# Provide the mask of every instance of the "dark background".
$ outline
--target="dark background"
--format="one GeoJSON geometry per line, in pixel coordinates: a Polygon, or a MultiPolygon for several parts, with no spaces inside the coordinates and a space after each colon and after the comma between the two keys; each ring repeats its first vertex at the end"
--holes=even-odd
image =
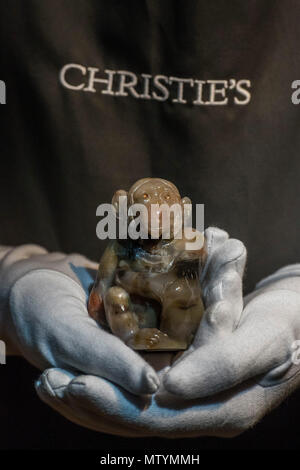
{"type": "MultiPolygon", "coordinates": [[[[99,258],[103,245],[96,237],[96,207],[103,202],[109,202],[114,191],[120,188],[127,189],[136,179],[146,176],[156,176],[172,180],[184,195],[190,196],[194,203],[205,203],[205,224],[219,226],[244,242],[248,250],[248,261],[245,279],[245,293],[250,292],[259,279],[284,265],[300,261],[299,234],[300,110],[291,103],[291,82],[300,78],[300,3],[296,0],[250,0],[180,1],[22,0],[0,0],[0,78],[7,84],[7,104],[0,108],[1,129],[0,134],[0,244],[13,245],[30,242],[41,244],[50,250],[76,251],[95,259],[99,258]],[[243,106],[198,106],[106,96],[100,93],[75,92],[62,87],[58,80],[59,70],[67,63],[117,70],[202,79],[249,79],[252,83],[250,104],[243,106]]],[[[11,357],[6,366],[1,366],[0,412],[2,422],[0,448],[121,448],[125,449],[152,445],[159,449],[218,448],[296,448],[300,442],[297,424],[299,392],[295,394],[254,429],[233,440],[209,439],[165,441],[160,439],[130,440],[97,434],[71,424],[40,402],[33,391],[33,381],[38,372],[21,359],[11,357]]]]}

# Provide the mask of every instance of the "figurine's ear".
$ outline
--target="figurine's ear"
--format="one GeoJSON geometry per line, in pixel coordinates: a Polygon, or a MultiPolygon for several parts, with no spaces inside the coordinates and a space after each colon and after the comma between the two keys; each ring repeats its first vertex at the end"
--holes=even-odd
{"type": "Polygon", "coordinates": [[[128,192],[124,190],[119,190],[115,192],[112,199],[112,204],[116,210],[116,215],[118,219],[119,216],[119,198],[122,196],[127,198],[128,192]]]}
{"type": "Polygon", "coordinates": [[[186,196],[181,199],[182,206],[184,211],[184,214],[186,221],[191,223],[192,211],[192,202],[189,197],[186,196]]]}
{"type": "Polygon", "coordinates": [[[181,199],[182,204],[186,207],[185,208],[184,210],[186,211],[190,211],[192,214],[192,202],[189,197],[185,196],[181,199]]]}

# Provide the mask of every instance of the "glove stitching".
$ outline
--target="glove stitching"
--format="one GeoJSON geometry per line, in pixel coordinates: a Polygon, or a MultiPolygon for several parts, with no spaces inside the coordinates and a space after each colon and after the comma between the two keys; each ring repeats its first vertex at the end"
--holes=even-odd
{"type": "Polygon", "coordinates": [[[294,277],[300,277],[300,273],[298,274],[294,272],[292,273],[288,273],[282,274],[282,273],[275,275],[276,273],[271,274],[273,275],[268,276],[260,281],[255,285],[255,291],[260,289],[264,287],[266,287],[274,282],[282,280],[287,278],[294,277]]]}
{"type": "Polygon", "coordinates": [[[246,250],[244,246],[243,249],[241,253],[234,258],[231,258],[233,259],[227,261],[220,266],[218,272],[225,266],[228,264],[232,263],[234,266],[235,270],[240,277],[241,277],[238,270],[237,265],[238,267],[238,263],[246,253],[246,250]]]}
{"type": "Polygon", "coordinates": [[[202,282],[206,275],[212,257],[211,248],[213,244],[214,237],[214,233],[212,231],[210,239],[208,241],[207,246],[207,250],[208,254],[206,263],[202,271],[201,275],[200,282],[202,282]]]}
{"type": "Polygon", "coordinates": [[[49,376],[49,372],[46,372],[44,375],[44,379],[46,384],[47,390],[52,397],[56,397],[55,393],[51,385],[50,384],[48,377],[49,376]]]}
{"type": "MultiPolygon", "coordinates": [[[[285,379],[284,378],[278,381],[277,383],[273,384],[267,384],[265,385],[261,384],[258,380],[256,383],[262,387],[265,388],[270,388],[279,386],[287,383],[293,379],[298,375],[300,374],[300,370],[298,370],[291,376],[285,379]]],[[[270,373],[275,369],[285,364],[285,361],[280,364],[277,365],[268,371],[266,375],[270,373]]],[[[286,374],[288,372],[287,370],[286,374]]]]}
{"type": "MultiPolygon", "coordinates": [[[[279,363],[274,366],[271,369],[267,370],[265,373],[259,374],[265,376],[267,375],[277,368],[282,366],[285,364],[286,360],[284,361],[279,363]]],[[[265,348],[264,346],[264,351],[266,351],[272,347],[274,342],[276,339],[272,338],[269,343],[265,348]]],[[[259,358],[258,358],[251,364],[255,367],[258,364],[259,360],[259,358]]],[[[293,376],[287,379],[281,381],[281,383],[283,383],[287,381],[291,378],[294,377],[295,373],[293,376]]],[[[274,386],[279,385],[278,382],[277,384],[271,385],[266,385],[266,386],[267,387],[271,387],[274,386]]],[[[255,382],[263,387],[266,387],[263,385],[261,385],[259,381],[255,382]]],[[[280,336],[280,334],[277,335],[280,336]]]]}

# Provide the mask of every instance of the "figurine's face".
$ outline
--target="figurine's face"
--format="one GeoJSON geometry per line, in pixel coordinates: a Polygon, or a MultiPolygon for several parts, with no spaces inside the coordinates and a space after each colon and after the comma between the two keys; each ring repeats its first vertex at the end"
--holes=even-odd
{"type": "Polygon", "coordinates": [[[180,194],[175,185],[165,180],[156,178],[149,178],[144,180],[140,180],[133,185],[129,192],[129,204],[143,204],[147,209],[140,218],[140,223],[144,225],[143,229],[156,238],[172,238],[177,231],[182,228],[183,214],[183,205],[180,194]],[[175,204],[177,205],[177,210],[181,211],[181,215],[179,216],[171,210],[167,210],[175,204]]]}
{"type": "Polygon", "coordinates": [[[181,198],[180,194],[175,185],[166,180],[158,178],[144,178],[136,182],[130,189],[128,193],[123,190],[118,190],[114,195],[112,201],[118,215],[119,212],[119,205],[120,197],[128,197],[128,205],[131,209],[134,204],[143,205],[145,209],[139,213],[139,216],[132,216],[136,223],[141,225],[141,233],[146,233],[151,238],[157,238],[172,239],[182,228],[185,217],[189,217],[191,213],[191,200],[187,197],[181,198]]]}

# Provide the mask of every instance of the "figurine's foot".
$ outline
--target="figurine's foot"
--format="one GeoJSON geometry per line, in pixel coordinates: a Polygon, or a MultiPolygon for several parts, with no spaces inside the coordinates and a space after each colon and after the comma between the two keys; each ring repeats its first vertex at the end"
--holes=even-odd
{"type": "Polygon", "coordinates": [[[171,338],[165,333],[155,328],[143,328],[138,331],[134,336],[127,344],[131,347],[136,350],[169,351],[179,350],[183,350],[187,348],[187,344],[185,341],[181,341],[175,340],[171,338]]]}

